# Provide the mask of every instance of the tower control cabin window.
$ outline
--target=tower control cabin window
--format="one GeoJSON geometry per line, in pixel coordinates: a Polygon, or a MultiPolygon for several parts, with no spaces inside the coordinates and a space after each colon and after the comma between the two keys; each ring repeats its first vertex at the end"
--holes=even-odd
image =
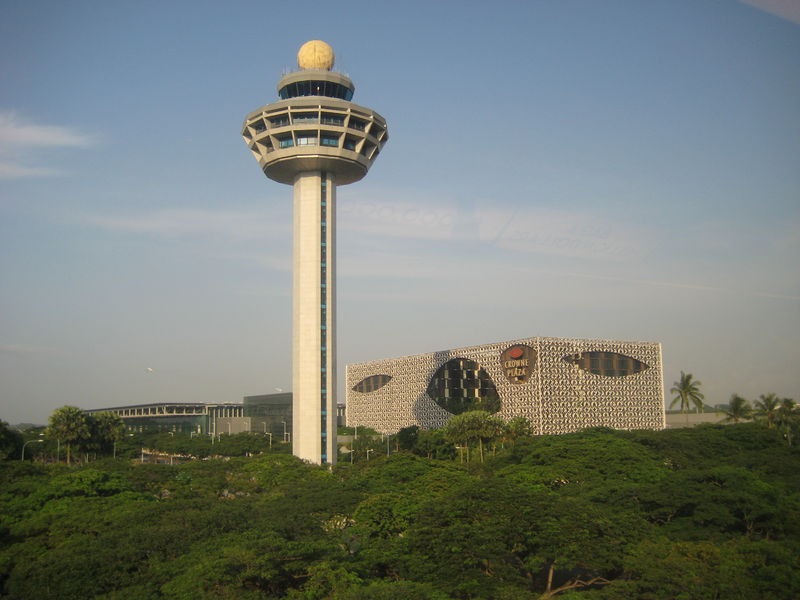
{"type": "Polygon", "coordinates": [[[279,98],[284,99],[306,96],[325,96],[350,101],[353,95],[353,90],[335,82],[311,80],[309,81],[300,81],[291,83],[282,88],[279,92],[279,98]]]}

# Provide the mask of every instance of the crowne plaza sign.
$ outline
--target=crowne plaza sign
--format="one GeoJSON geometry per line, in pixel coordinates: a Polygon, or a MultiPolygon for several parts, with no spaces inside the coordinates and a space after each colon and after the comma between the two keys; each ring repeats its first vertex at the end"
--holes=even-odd
{"type": "Polygon", "coordinates": [[[506,378],[512,383],[517,384],[522,384],[528,381],[533,368],[536,362],[536,351],[529,346],[518,344],[509,347],[501,353],[500,361],[506,378]]]}

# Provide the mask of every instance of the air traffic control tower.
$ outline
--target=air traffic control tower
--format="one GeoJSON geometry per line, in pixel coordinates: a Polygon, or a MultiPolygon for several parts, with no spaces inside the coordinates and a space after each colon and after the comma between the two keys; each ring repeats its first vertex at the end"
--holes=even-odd
{"type": "Polygon", "coordinates": [[[293,454],[305,460],[319,464],[330,464],[336,461],[336,289],[335,285],[336,265],[335,235],[337,186],[355,182],[364,177],[388,139],[386,120],[376,112],[350,102],[355,88],[348,76],[332,71],[335,53],[327,43],[315,39],[304,44],[297,54],[299,70],[283,76],[277,86],[279,99],[246,115],[242,136],[268,178],[293,187],[293,454]]]}

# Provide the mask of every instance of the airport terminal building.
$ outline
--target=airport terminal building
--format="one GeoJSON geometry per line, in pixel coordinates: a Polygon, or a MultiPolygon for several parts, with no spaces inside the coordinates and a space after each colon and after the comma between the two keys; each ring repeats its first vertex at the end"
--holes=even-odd
{"type": "Polygon", "coordinates": [[[120,416],[129,431],[177,432],[216,435],[249,432],[271,433],[276,441],[280,439],[287,441],[291,440],[292,426],[292,393],[278,393],[243,397],[243,403],[200,403],[182,402],[152,403],[86,410],[87,414],[103,412],[111,412],[120,416]]]}
{"type": "MultiPolygon", "coordinates": [[[[129,432],[168,432],[219,435],[249,432],[272,434],[274,440],[292,441],[293,409],[293,396],[291,392],[244,396],[242,403],[204,403],[182,402],[151,403],[85,410],[87,414],[110,412],[120,416],[129,432]]],[[[338,426],[344,426],[344,405],[337,405],[336,422],[338,426]]]]}
{"type": "Polygon", "coordinates": [[[619,429],[663,429],[665,425],[662,355],[660,343],[582,339],[533,337],[518,340],[348,365],[346,373],[346,416],[348,425],[368,426],[384,433],[393,433],[412,424],[426,429],[441,427],[454,415],[470,410],[486,410],[508,420],[517,416],[530,420],[536,434],[554,434],[601,426],[619,429]]]}

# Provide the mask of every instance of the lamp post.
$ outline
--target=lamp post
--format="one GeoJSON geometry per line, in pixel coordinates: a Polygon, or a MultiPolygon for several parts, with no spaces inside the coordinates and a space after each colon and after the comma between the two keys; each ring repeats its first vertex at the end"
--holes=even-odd
{"type": "Polygon", "coordinates": [[[287,423],[286,421],[282,421],[283,427],[283,441],[286,442],[288,441],[287,434],[287,423]]]}
{"type": "Polygon", "coordinates": [[[31,443],[41,443],[45,440],[39,439],[33,439],[24,443],[22,448],[21,457],[20,461],[24,461],[25,449],[26,446],[31,443]]]}
{"type": "Polygon", "coordinates": [[[265,435],[269,436],[269,448],[272,448],[272,437],[274,435],[270,432],[265,432],[265,435]]]}
{"type": "Polygon", "coordinates": [[[367,461],[369,461],[369,455],[373,450],[372,448],[368,448],[366,451],[367,461]]]}

